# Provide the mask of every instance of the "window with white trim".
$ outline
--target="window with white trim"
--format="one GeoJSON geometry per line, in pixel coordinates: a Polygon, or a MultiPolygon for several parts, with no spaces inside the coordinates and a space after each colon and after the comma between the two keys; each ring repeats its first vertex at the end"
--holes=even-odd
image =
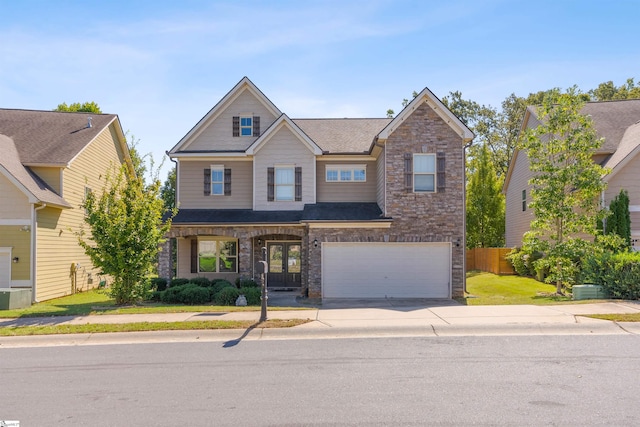
{"type": "Polygon", "coordinates": [[[224,177],[225,173],[223,165],[211,165],[211,195],[224,195],[224,177]]]}
{"type": "Polygon", "coordinates": [[[213,272],[217,273],[222,272],[228,272],[237,273],[237,247],[238,243],[237,239],[213,238],[198,238],[198,272],[213,272]]]}
{"type": "Polygon", "coordinates": [[[243,136],[253,136],[253,118],[249,116],[245,117],[241,116],[240,119],[240,135],[243,136]]]}
{"type": "Polygon", "coordinates": [[[413,188],[414,192],[435,192],[436,186],[436,158],[435,154],[413,154],[413,188]]]}
{"type": "Polygon", "coordinates": [[[362,165],[327,165],[325,178],[327,182],[366,182],[366,166],[362,165]]]}
{"type": "Polygon", "coordinates": [[[293,166],[280,167],[276,166],[275,169],[275,201],[294,201],[295,187],[295,172],[293,166]]]}

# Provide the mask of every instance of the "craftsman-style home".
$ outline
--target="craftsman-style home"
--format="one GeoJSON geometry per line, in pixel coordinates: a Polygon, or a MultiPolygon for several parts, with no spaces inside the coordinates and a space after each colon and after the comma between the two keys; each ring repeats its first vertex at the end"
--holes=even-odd
{"type": "MultiPolygon", "coordinates": [[[[336,118],[292,119],[276,107],[246,76],[222,98],[167,154],[177,163],[177,199],[179,210],[169,234],[177,244],[177,277],[253,278],[257,276],[256,266],[265,247],[269,270],[267,282],[269,289],[291,289],[313,298],[448,298],[462,294],[465,280],[465,205],[464,196],[465,164],[464,147],[475,135],[425,87],[395,118],[336,118]]],[[[161,262],[163,276],[169,277],[168,262],[161,262]]],[[[160,256],[168,257],[171,252],[166,246],[160,256]]]]}

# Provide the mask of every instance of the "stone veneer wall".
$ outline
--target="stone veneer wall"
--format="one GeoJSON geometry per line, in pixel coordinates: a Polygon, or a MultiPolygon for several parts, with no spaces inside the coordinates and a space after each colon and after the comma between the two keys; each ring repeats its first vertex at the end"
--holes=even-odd
{"type": "Polygon", "coordinates": [[[455,298],[463,294],[465,276],[464,265],[465,246],[464,219],[464,161],[463,140],[425,103],[414,112],[386,141],[387,202],[385,215],[394,219],[391,227],[387,229],[309,229],[309,243],[317,239],[320,244],[316,249],[310,243],[309,250],[309,276],[308,281],[310,297],[321,297],[321,243],[346,241],[353,242],[452,242],[452,294],[455,298]],[[405,153],[438,153],[443,151],[446,156],[446,186],[444,192],[428,193],[414,193],[405,189],[405,178],[404,159],[405,153]]]}
{"type": "Polygon", "coordinates": [[[464,195],[465,187],[464,140],[424,102],[386,141],[387,189],[387,198],[386,215],[395,218],[390,234],[398,236],[399,241],[452,242],[452,296],[462,296],[465,278],[464,264],[465,250],[465,216],[464,195]],[[436,154],[442,152],[446,155],[445,181],[446,185],[443,192],[427,193],[414,193],[405,189],[404,153],[431,153],[436,154]]]}

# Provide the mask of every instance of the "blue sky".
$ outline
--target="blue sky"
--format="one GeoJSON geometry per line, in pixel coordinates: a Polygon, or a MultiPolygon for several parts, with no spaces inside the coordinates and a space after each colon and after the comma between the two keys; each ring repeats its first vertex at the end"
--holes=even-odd
{"type": "Polygon", "coordinates": [[[555,0],[521,1],[512,0],[332,1],[161,1],[0,1],[0,107],[49,110],[61,103],[96,101],[104,112],[118,114],[124,129],[140,140],[140,152],[151,152],[157,161],[244,76],[248,77],[289,117],[384,117],[387,109],[401,110],[401,100],[426,86],[440,98],[457,89],[467,99],[496,107],[511,93],[521,96],[554,87],[566,88],[575,84],[585,91],[611,79],[618,86],[631,77],[640,79],[640,40],[637,33],[638,1],[555,0]]]}

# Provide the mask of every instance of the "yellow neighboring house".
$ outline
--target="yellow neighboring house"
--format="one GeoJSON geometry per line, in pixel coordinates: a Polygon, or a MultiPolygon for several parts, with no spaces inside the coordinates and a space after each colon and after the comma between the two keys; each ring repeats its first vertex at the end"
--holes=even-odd
{"type": "Polygon", "coordinates": [[[75,234],[85,223],[85,213],[81,205],[88,191],[102,191],[109,168],[117,169],[124,163],[132,164],[118,115],[5,109],[0,110],[0,290],[8,288],[31,288],[33,302],[51,299],[98,286],[102,279],[80,246],[75,234]]]}

